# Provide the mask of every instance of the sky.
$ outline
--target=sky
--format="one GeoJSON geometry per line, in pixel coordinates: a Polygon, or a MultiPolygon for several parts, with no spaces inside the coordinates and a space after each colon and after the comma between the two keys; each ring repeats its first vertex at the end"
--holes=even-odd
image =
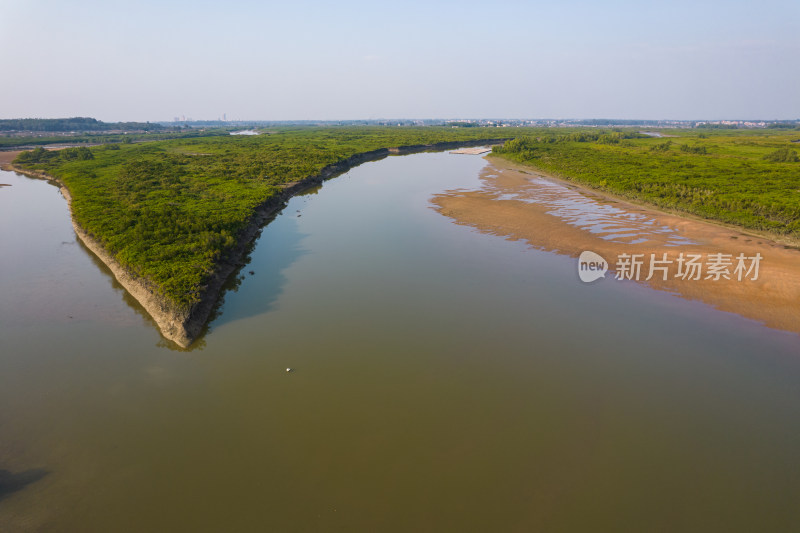
{"type": "Polygon", "coordinates": [[[211,121],[226,115],[229,120],[332,120],[398,118],[607,118],[630,119],[800,119],[800,4],[797,0],[633,1],[423,1],[385,2],[292,0],[288,1],[52,0],[0,0],[0,46],[3,74],[0,78],[0,118],[90,116],[106,121],[162,121],[180,117],[211,121]]]}

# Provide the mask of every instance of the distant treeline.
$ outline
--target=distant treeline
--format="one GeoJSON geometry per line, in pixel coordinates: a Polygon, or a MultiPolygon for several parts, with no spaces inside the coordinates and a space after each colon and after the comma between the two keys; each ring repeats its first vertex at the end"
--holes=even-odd
{"type": "Polygon", "coordinates": [[[728,124],[706,123],[698,124],[695,127],[699,129],[739,129],[738,125],[734,124],[728,124]]]}
{"type": "MultiPolygon", "coordinates": [[[[735,124],[702,123],[694,126],[699,129],[740,129],[740,125],[735,124]]],[[[773,123],[766,124],[766,129],[800,129],[800,122],[796,123],[788,122],[777,122],[773,123]]]]}
{"type": "Polygon", "coordinates": [[[576,125],[597,126],[634,126],[645,125],[656,126],[665,124],[665,121],[657,120],[636,120],[614,119],[583,119],[581,120],[570,120],[569,122],[576,125]]]}
{"type": "Polygon", "coordinates": [[[72,134],[68,133],[60,134],[55,133],[48,135],[38,135],[32,132],[24,136],[10,135],[0,135],[0,150],[59,144],[91,144],[89,145],[116,143],[128,143],[146,141],[164,140],[178,138],[189,138],[219,136],[228,136],[229,132],[223,129],[205,130],[190,128],[192,129],[175,130],[167,129],[143,132],[114,133],[113,131],[105,132],[88,132],[72,134]]]}
{"type": "Polygon", "coordinates": [[[772,129],[800,129],[800,122],[779,122],[777,123],[772,123],[767,126],[767,128],[772,129]]]}
{"type": "Polygon", "coordinates": [[[157,124],[134,122],[126,122],[108,123],[85,117],[74,117],[59,119],[40,119],[36,118],[14,119],[0,119],[0,131],[31,131],[42,132],[97,131],[120,130],[141,130],[146,131],[163,130],[164,126],[157,124]]]}

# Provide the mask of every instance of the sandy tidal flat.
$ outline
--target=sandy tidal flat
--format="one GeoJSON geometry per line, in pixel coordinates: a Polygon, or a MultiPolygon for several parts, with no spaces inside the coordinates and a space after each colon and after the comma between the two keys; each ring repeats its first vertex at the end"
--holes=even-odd
{"type": "Polygon", "coordinates": [[[0,168],[10,163],[19,155],[20,151],[0,151],[0,168]]]}
{"type": "Polygon", "coordinates": [[[578,187],[571,183],[545,176],[493,157],[481,175],[482,187],[476,191],[454,190],[437,195],[431,200],[437,210],[457,223],[476,228],[483,232],[526,242],[536,248],[575,257],[576,283],[582,283],[577,276],[581,252],[591,251],[601,256],[608,263],[609,273],[593,283],[621,282],[637,282],[693,300],[705,302],[720,310],[735,313],[759,321],[770,327],[800,333],[800,251],[765,239],[711,223],[671,215],[578,187]]]}

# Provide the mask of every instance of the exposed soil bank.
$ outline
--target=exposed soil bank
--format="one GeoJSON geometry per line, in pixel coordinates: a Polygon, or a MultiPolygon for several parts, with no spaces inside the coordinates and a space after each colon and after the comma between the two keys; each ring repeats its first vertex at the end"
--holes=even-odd
{"type": "MultiPolygon", "coordinates": [[[[671,292],[687,299],[702,301],[724,311],[732,312],[761,322],[771,327],[800,333],[800,252],[764,238],[711,223],[668,214],[578,186],[491,156],[482,176],[483,187],[475,191],[454,190],[435,196],[432,200],[438,211],[458,223],[474,227],[484,232],[527,242],[537,248],[575,257],[588,250],[601,255],[614,271],[620,254],[644,254],[639,281],[657,289],[671,292]],[[700,279],[681,279],[676,277],[678,267],[677,260],[681,253],[702,255],[703,270],[700,279]],[[729,254],[732,263],[727,268],[730,279],[707,279],[709,259],[712,254],[729,254]],[[757,279],[752,279],[754,272],[739,281],[734,271],[739,253],[749,258],[761,254],[757,279]],[[672,263],[663,263],[668,272],[656,270],[648,281],[652,253],[660,261],[665,253],[672,263]]],[[[612,282],[610,273],[600,283],[612,282]]]]}
{"type": "MultiPolygon", "coordinates": [[[[108,266],[119,283],[132,295],[155,320],[163,336],[184,348],[189,347],[201,333],[220,297],[226,280],[244,265],[243,260],[251,243],[257,238],[265,224],[282,208],[291,197],[366,162],[379,160],[390,155],[401,155],[427,151],[440,151],[467,146],[481,146],[501,143],[508,139],[447,142],[428,145],[417,145],[382,149],[361,153],[326,167],[316,174],[299,181],[285,184],[282,193],[269,199],[256,209],[249,224],[238,237],[236,245],[226,257],[217,264],[216,269],[202,293],[199,302],[189,309],[177,307],[169,300],[160,295],[158,289],[153,283],[130,272],[120,264],[105,250],[100,242],[82,228],[72,218],[72,224],[76,234],[97,257],[108,266]]],[[[0,163],[4,169],[11,170],[34,178],[45,179],[57,183],[69,205],[72,200],[66,186],[57,179],[42,172],[21,169],[10,163],[20,151],[10,152],[0,152],[0,163]]]]}
{"type": "Polygon", "coordinates": [[[17,156],[22,151],[18,150],[13,151],[0,151],[0,169],[6,165],[10,164],[17,156]]]}

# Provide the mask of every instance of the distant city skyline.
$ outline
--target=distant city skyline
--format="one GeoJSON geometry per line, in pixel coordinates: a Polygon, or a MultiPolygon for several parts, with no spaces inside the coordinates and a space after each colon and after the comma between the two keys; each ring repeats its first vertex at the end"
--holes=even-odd
{"type": "Polygon", "coordinates": [[[678,120],[794,120],[800,118],[800,71],[796,67],[800,44],[800,3],[787,1],[684,1],[650,4],[629,1],[499,2],[410,1],[398,6],[346,0],[336,3],[299,0],[291,3],[180,1],[121,2],[92,0],[70,3],[47,0],[0,0],[0,43],[6,76],[0,86],[0,118],[89,116],[105,121],[170,121],[179,116],[198,120],[308,120],[512,118],[678,120]]]}

